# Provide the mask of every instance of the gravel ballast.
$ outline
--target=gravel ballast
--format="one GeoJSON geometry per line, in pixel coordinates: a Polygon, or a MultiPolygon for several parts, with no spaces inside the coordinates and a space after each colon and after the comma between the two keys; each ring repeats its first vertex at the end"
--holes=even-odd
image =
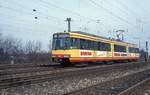
{"type": "Polygon", "coordinates": [[[54,80],[41,83],[36,84],[32,84],[23,86],[9,88],[5,89],[1,89],[0,91],[0,95],[61,95],[66,93],[72,91],[87,87],[93,85],[98,84],[102,82],[106,81],[123,76],[137,72],[142,71],[146,69],[150,69],[150,66],[146,66],[148,67],[138,68],[137,68],[130,70],[129,70],[118,72],[105,73],[105,74],[98,75],[98,73],[96,74],[90,74],[82,76],[77,76],[69,77],[61,79],[54,80]]]}

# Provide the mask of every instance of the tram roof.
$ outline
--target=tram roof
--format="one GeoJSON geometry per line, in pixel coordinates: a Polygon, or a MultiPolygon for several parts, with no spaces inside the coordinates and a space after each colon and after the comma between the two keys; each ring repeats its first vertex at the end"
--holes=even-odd
{"type": "Polygon", "coordinates": [[[133,45],[135,46],[136,44],[131,43],[120,40],[112,38],[102,37],[104,36],[95,35],[90,33],[78,31],[73,31],[69,32],[60,32],[57,34],[62,33],[76,33],[85,35],[94,37],[101,38],[107,40],[113,41],[116,42],[120,42],[128,44],[133,45]]]}

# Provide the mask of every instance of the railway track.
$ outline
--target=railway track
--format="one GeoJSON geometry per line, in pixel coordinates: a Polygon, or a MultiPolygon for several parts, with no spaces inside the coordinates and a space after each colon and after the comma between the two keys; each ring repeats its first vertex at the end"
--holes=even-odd
{"type": "Polygon", "coordinates": [[[53,65],[47,64],[18,64],[10,65],[11,64],[4,66],[6,65],[0,65],[0,76],[7,75],[19,74],[24,73],[36,72],[43,71],[47,71],[53,69],[59,68],[63,67],[58,64],[51,64],[53,65]]]}
{"type": "Polygon", "coordinates": [[[131,87],[130,87],[124,91],[123,90],[120,94],[119,92],[119,95],[150,95],[150,77],[148,78],[147,78],[140,82],[135,85],[134,85],[131,87]]]}
{"type": "MultiPolygon", "coordinates": [[[[32,72],[45,71],[53,69],[58,69],[56,68],[61,69],[70,69],[68,68],[73,69],[78,69],[75,67],[65,67],[65,68],[58,64],[48,65],[50,64],[15,64],[13,65],[9,64],[5,65],[7,66],[3,65],[0,65],[0,75],[2,76],[3,75],[7,75],[18,74],[32,72]]],[[[88,65],[91,67],[97,66],[100,67],[98,66],[102,67],[109,66],[107,65],[88,65]]],[[[130,64],[132,63],[128,63],[126,64],[130,64]]],[[[122,64],[118,64],[116,65],[120,65],[122,64]]],[[[135,64],[138,62],[133,63],[135,64]]],[[[143,63],[145,62],[140,62],[143,63]]],[[[115,64],[114,65],[115,67],[115,64]]]]}
{"type": "Polygon", "coordinates": [[[56,70],[51,71],[51,70],[46,71],[32,72],[34,74],[24,74],[20,75],[22,74],[14,75],[3,75],[0,79],[0,89],[12,87],[23,85],[25,85],[37,83],[41,82],[54,80],[67,77],[75,77],[80,75],[81,76],[87,76],[89,74],[93,74],[97,75],[106,73],[111,72],[116,72],[129,69],[138,68],[143,66],[147,66],[149,64],[143,64],[131,63],[133,64],[129,63],[131,64],[119,64],[104,66],[89,67],[85,68],[73,68],[75,69],[70,68],[66,69],[56,70]]]}
{"type": "Polygon", "coordinates": [[[13,69],[22,68],[34,67],[38,67],[43,65],[47,65],[49,64],[45,64],[39,63],[40,64],[27,63],[23,63],[21,64],[0,64],[0,70],[4,70],[9,68],[10,69],[11,69],[15,68],[13,69]]]}
{"type": "Polygon", "coordinates": [[[130,93],[140,85],[147,82],[148,81],[150,81],[150,69],[146,70],[145,70],[141,72],[139,72],[132,74],[117,78],[116,78],[112,80],[108,81],[92,86],[85,88],[79,90],[73,91],[69,93],[63,94],[66,95],[143,95],[141,94],[128,94],[130,93]]]}

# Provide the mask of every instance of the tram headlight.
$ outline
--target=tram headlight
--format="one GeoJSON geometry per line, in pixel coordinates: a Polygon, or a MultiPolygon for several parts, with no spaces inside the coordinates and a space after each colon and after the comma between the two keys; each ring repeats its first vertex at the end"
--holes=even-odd
{"type": "Polygon", "coordinates": [[[52,55],[53,58],[57,57],[55,56],[57,55],[52,55]]]}
{"type": "Polygon", "coordinates": [[[67,55],[64,55],[64,58],[69,58],[71,56],[67,55]]]}

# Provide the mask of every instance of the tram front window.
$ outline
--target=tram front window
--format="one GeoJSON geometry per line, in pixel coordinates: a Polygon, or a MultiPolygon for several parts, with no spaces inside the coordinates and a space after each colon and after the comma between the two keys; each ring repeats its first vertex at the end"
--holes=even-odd
{"type": "Polygon", "coordinates": [[[68,34],[54,34],[53,37],[53,42],[52,49],[55,50],[61,50],[74,49],[79,49],[80,45],[79,47],[80,43],[80,39],[75,38],[71,38],[68,34]]]}
{"type": "Polygon", "coordinates": [[[54,38],[53,41],[53,50],[65,50],[70,48],[70,38],[69,37],[67,38],[54,38]]]}

